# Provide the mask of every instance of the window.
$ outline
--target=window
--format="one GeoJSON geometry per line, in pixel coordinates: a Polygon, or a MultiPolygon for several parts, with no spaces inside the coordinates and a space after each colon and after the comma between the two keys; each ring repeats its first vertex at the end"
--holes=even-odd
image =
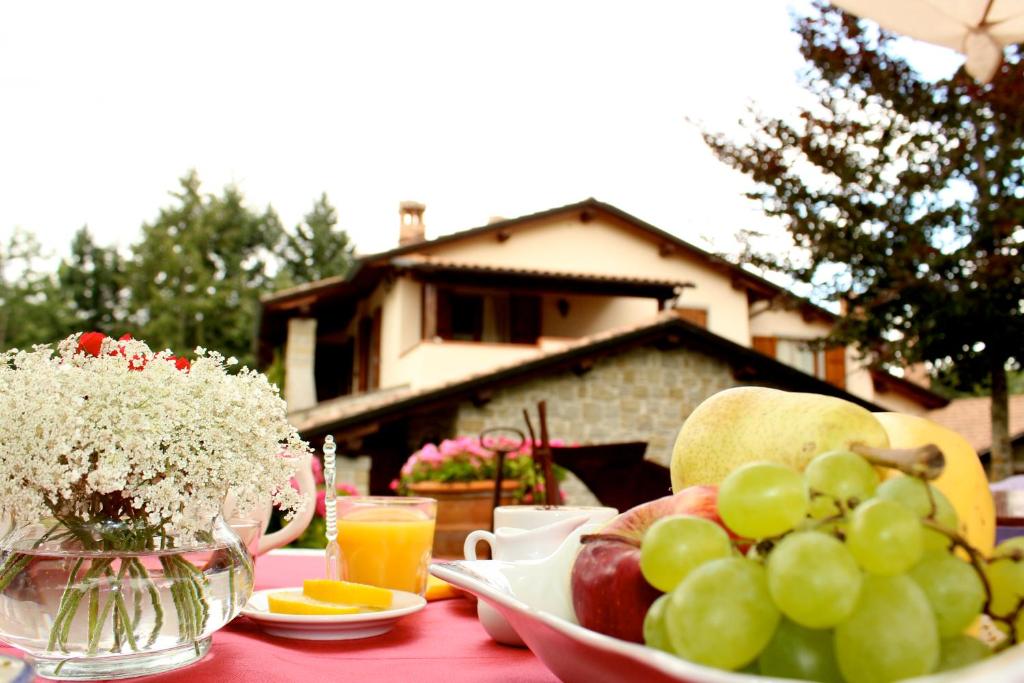
{"type": "Polygon", "coordinates": [[[825,374],[824,351],[816,350],[809,346],[806,340],[778,338],[776,342],[776,358],[781,362],[796,368],[810,375],[823,379],[825,374]]]}
{"type": "Polygon", "coordinates": [[[319,402],[351,393],[355,350],[352,338],[341,342],[321,340],[317,341],[314,367],[317,398],[319,402]]]}
{"type": "Polygon", "coordinates": [[[359,321],[358,330],[358,381],[357,386],[359,391],[369,391],[377,389],[380,383],[380,345],[381,323],[381,311],[378,307],[373,313],[371,317],[364,317],[359,321]]]}
{"type": "Polygon", "coordinates": [[[846,374],[846,348],[841,346],[829,348],[824,350],[811,348],[807,340],[762,336],[753,336],[752,345],[755,350],[841,388],[845,388],[846,374]]]}
{"type": "Polygon", "coordinates": [[[454,340],[465,341],[482,341],[484,332],[484,297],[480,295],[468,294],[448,293],[449,334],[441,336],[454,340]]]}
{"type": "Polygon", "coordinates": [[[445,340],[497,343],[535,344],[540,335],[541,323],[541,302],[538,296],[479,291],[438,288],[428,285],[424,290],[424,338],[431,339],[437,337],[445,340]]]}

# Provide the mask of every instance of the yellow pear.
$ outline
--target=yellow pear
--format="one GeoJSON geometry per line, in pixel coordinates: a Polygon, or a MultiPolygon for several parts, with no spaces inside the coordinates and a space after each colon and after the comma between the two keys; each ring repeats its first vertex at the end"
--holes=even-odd
{"type": "MultiPolygon", "coordinates": [[[[941,475],[932,482],[949,500],[959,516],[960,532],[972,546],[986,555],[991,554],[995,539],[995,509],[987,478],[977,454],[968,442],[959,434],[922,417],[895,413],[878,413],[874,415],[886,430],[892,448],[910,448],[932,443],[939,447],[945,457],[945,466],[941,475]]],[[[886,469],[884,477],[903,476],[898,471],[886,469]]]]}
{"type": "Polygon", "coordinates": [[[769,461],[789,465],[800,470],[814,457],[829,450],[846,449],[855,444],[879,448],[889,447],[886,431],[870,411],[853,403],[834,397],[816,394],[789,392],[761,387],[737,387],[714,394],[698,406],[686,420],[677,437],[671,462],[672,490],[679,491],[694,484],[718,484],[735,468],[751,461],[769,461]]]}

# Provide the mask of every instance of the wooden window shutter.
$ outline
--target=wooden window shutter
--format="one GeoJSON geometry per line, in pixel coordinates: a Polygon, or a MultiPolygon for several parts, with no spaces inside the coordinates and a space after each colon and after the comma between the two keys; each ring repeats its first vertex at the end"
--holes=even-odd
{"type": "Polygon", "coordinates": [[[422,314],[421,321],[422,325],[421,334],[421,338],[427,340],[432,340],[438,335],[438,295],[436,286],[430,283],[424,283],[422,286],[422,314]]]}
{"type": "Polygon", "coordinates": [[[846,347],[836,347],[825,349],[825,377],[826,381],[840,388],[845,388],[846,369],[845,364],[846,347]]]}
{"type": "Polygon", "coordinates": [[[363,392],[369,390],[370,370],[370,351],[372,327],[370,319],[365,317],[360,319],[358,324],[357,355],[357,390],[363,392]]]}
{"type": "Polygon", "coordinates": [[[769,336],[754,336],[752,339],[752,345],[754,350],[773,358],[777,358],[777,338],[769,336]]]}
{"type": "Polygon", "coordinates": [[[377,308],[373,314],[371,334],[370,363],[370,375],[369,380],[371,389],[379,388],[380,384],[381,344],[382,316],[382,312],[381,308],[377,308]]]}
{"type": "Polygon", "coordinates": [[[511,343],[528,344],[534,344],[540,335],[541,329],[541,300],[539,296],[513,295],[510,300],[510,339],[511,343]]]}
{"type": "Polygon", "coordinates": [[[690,308],[684,306],[674,309],[677,316],[681,319],[688,322],[703,328],[707,329],[707,320],[708,314],[706,309],[690,308]]]}
{"type": "Polygon", "coordinates": [[[452,299],[450,290],[438,289],[436,292],[436,299],[435,328],[434,332],[435,336],[444,339],[452,339],[452,299]]]}

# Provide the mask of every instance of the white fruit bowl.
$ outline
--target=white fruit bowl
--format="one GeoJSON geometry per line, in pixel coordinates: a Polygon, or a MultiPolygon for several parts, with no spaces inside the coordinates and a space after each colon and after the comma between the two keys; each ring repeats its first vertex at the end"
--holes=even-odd
{"type": "MultiPolygon", "coordinates": [[[[604,635],[580,626],[564,616],[564,596],[557,590],[551,591],[552,610],[548,611],[535,590],[518,596],[515,589],[530,584],[522,580],[523,564],[482,560],[471,561],[435,562],[430,569],[434,575],[474,595],[500,612],[539,659],[564,683],[620,683],[624,681],[643,681],[647,683],[765,683],[791,680],[728,672],[698,665],[660,651],[604,635]]],[[[913,679],[914,683],[1018,683],[1024,680],[1024,646],[1017,646],[979,664],[952,672],[913,679]]],[[[539,583],[568,584],[568,577],[538,577],[539,583]]],[[[544,566],[537,562],[536,570],[562,573],[564,566],[544,566]]]]}

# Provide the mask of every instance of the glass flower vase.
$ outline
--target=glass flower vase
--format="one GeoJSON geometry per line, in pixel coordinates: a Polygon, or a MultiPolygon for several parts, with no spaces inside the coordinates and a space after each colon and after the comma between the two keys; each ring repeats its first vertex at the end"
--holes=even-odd
{"type": "Polygon", "coordinates": [[[251,595],[253,580],[253,560],[247,548],[221,517],[216,517],[210,531],[183,545],[157,528],[118,521],[80,523],[64,521],[13,527],[0,540],[0,639],[32,656],[40,675],[54,679],[89,680],[133,677],[177,668],[201,659],[209,648],[212,634],[233,619],[251,595]]]}

